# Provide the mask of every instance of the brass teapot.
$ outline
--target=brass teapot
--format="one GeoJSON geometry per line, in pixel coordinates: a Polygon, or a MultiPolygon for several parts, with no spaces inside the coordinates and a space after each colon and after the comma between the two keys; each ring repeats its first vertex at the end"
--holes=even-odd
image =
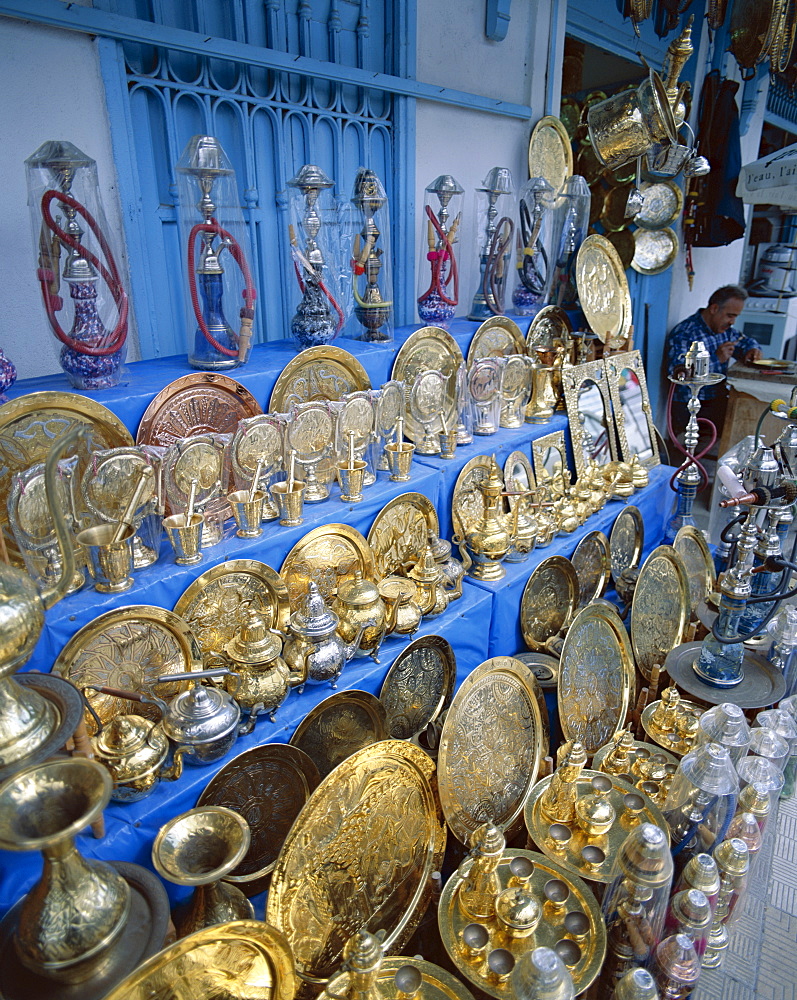
{"type": "Polygon", "coordinates": [[[288,627],[289,635],[284,645],[283,655],[293,677],[301,677],[300,685],[307,681],[319,683],[330,682],[333,689],[344,666],[355,654],[366,625],[360,627],[350,641],[346,642],[338,632],[339,616],[327,607],[316,583],[310,580],[307,594],[302,607],[290,616],[288,627]]]}
{"type": "Polygon", "coordinates": [[[377,586],[372,581],[364,579],[358,569],[353,580],[347,580],[339,585],[337,597],[333,606],[339,617],[338,633],[346,643],[352,642],[359,631],[358,649],[369,654],[374,661],[379,664],[378,653],[384,639],[393,629],[395,622],[395,606],[389,607],[381,597],[377,586]]]}
{"type": "Polygon", "coordinates": [[[417,600],[423,616],[427,618],[433,618],[445,611],[451,599],[450,594],[445,588],[443,573],[435,560],[431,544],[428,543],[422,557],[409,572],[408,577],[417,585],[417,600]]]}
{"type": "Polygon", "coordinates": [[[396,575],[387,577],[379,583],[379,592],[385,602],[389,605],[395,605],[393,634],[405,636],[413,635],[419,629],[423,616],[422,610],[418,602],[417,586],[413,580],[396,575]]]}
{"type": "Polygon", "coordinates": [[[509,529],[507,516],[501,509],[502,504],[503,484],[494,457],[493,457],[488,478],[478,483],[478,487],[482,495],[483,511],[481,516],[467,533],[464,539],[455,537],[454,541],[459,545],[464,561],[467,560],[467,573],[477,579],[495,581],[505,577],[505,570],[501,563],[509,550],[512,541],[509,529]]]}
{"type": "Polygon", "coordinates": [[[137,802],[149,795],[161,779],[174,780],[177,776],[172,769],[164,768],[169,752],[169,740],[158,723],[137,715],[120,715],[113,718],[104,726],[95,715],[99,729],[90,741],[96,758],[109,771],[114,784],[111,799],[122,803],[137,802]]]}

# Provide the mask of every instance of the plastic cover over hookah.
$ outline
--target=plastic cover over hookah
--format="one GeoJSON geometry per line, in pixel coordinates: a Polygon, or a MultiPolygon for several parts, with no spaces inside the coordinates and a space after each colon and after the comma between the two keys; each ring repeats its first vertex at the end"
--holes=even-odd
{"type": "Polygon", "coordinates": [[[459,298],[459,274],[456,245],[459,238],[464,190],[451,174],[439,176],[426,187],[422,220],[425,238],[421,240],[421,257],[418,270],[419,278],[417,307],[420,320],[426,324],[447,328],[455,314],[459,298]]]}
{"type": "Polygon", "coordinates": [[[125,358],[128,327],[128,297],[123,287],[118,262],[119,256],[103,213],[96,162],[68,141],[46,141],[25,162],[34,244],[38,248],[37,275],[48,322],[61,346],[59,361],[71,384],[78,389],[100,389],[117,385],[121,378],[121,367],[125,358]],[[68,298],[62,294],[62,278],[69,290],[68,298]]]}
{"type": "Polygon", "coordinates": [[[713,742],[725,746],[734,765],[746,754],[750,741],[750,730],[742,709],[732,703],[722,703],[704,712],[698,722],[697,740],[699,744],[713,742]]]}
{"type": "Polygon", "coordinates": [[[185,250],[185,269],[187,284],[186,315],[189,365],[199,369],[220,371],[237,367],[248,360],[253,332],[256,293],[245,250],[248,238],[239,199],[234,169],[219,141],[212,136],[195,135],[187,144],[176,166],[178,182],[178,214],[182,244],[185,250]]]}
{"type": "Polygon", "coordinates": [[[507,167],[493,167],[486,176],[481,187],[476,189],[476,237],[479,260],[479,282],[467,319],[480,321],[505,312],[505,294],[510,270],[514,231],[514,184],[511,172],[507,167]]]}
{"type": "Polygon", "coordinates": [[[379,178],[373,170],[361,166],[356,175],[351,203],[359,214],[352,243],[352,250],[350,262],[355,323],[350,334],[354,338],[369,341],[385,342],[393,339],[394,320],[392,294],[391,234],[387,194],[379,178]]]}
{"type": "Polygon", "coordinates": [[[561,306],[575,305],[577,298],[575,275],[575,265],[578,251],[588,232],[591,202],[591,193],[585,177],[579,175],[572,175],[566,179],[557,200],[555,228],[557,247],[549,296],[549,301],[553,304],[561,306]]]}
{"type": "Polygon", "coordinates": [[[552,948],[539,947],[520,956],[511,974],[511,994],[515,1000],[573,1000],[575,991],[571,975],[563,961],[552,948]]]}
{"type": "Polygon", "coordinates": [[[512,297],[515,314],[522,316],[534,316],[548,302],[558,250],[558,238],[555,193],[551,185],[543,177],[535,177],[526,182],[521,189],[518,201],[518,223],[516,231],[516,281],[512,297]]]}

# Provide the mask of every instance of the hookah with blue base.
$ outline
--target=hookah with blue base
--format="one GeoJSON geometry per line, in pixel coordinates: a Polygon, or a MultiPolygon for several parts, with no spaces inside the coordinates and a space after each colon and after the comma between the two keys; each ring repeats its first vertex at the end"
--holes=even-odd
{"type": "Polygon", "coordinates": [[[452,175],[440,175],[426,189],[427,196],[434,195],[440,204],[437,213],[430,203],[424,205],[427,227],[427,241],[428,251],[426,255],[430,270],[430,283],[417,300],[418,314],[422,322],[447,328],[456,311],[459,293],[459,280],[458,265],[454,247],[461,219],[461,211],[458,211],[449,226],[452,200],[460,200],[464,190],[452,175]]]}

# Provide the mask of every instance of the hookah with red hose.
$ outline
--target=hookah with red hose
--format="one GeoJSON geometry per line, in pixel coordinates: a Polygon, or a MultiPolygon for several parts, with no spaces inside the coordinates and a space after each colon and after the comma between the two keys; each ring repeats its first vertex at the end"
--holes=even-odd
{"type": "Polygon", "coordinates": [[[419,294],[417,302],[419,319],[425,324],[439,326],[447,329],[458,305],[459,289],[459,276],[455,245],[461,221],[461,203],[464,190],[452,175],[439,175],[425,190],[424,217],[426,226],[427,250],[420,261],[419,274],[419,294]],[[440,206],[435,210],[434,201],[440,206]]]}
{"type": "Polygon", "coordinates": [[[128,330],[128,301],[102,212],[95,161],[68,141],[46,141],[25,161],[34,238],[39,249],[37,275],[48,322],[61,346],[59,360],[71,384],[78,389],[100,389],[117,385],[120,380],[128,330]],[[61,292],[61,278],[67,284],[72,307],[70,311],[61,292]],[[64,311],[72,316],[71,325],[64,320],[64,311]]]}

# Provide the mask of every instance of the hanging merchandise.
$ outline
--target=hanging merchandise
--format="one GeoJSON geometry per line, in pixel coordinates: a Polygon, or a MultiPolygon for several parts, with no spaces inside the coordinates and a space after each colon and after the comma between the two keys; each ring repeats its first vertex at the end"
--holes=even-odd
{"type": "Polygon", "coordinates": [[[390,251],[391,237],[387,194],[379,178],[371,169],[361,167],[356,175],[351,203],[362,217],[361,227],[353,239],[351,259],[352,285],[354,300],[354,313],[360,329],[350,335],[362,340],[384,342],[393,340],[392,268],[390,251]]]}
{"type": "Polygon", "coordinates": [[[555,204],[555,193],[549,183],[541,176],[530,179],[521,189],[518,204],[518,226],[516,234],[517,253],[516,270],[517,281],[512,296],[515,315],[534,316],[547,303],[553,277],[553,271],[558,249],[555,204]]]}
{"type": "Polygon", "coordinates": [[[5,395],[5,391],[13,386],[17,378],[17,371],[14,364],[4,353],[3,349],[0,347],[0,405],[8,401],[5,395]]]}
{"type": "Polygon", "coordinates": [[[72,386],[81,389],[105,388],[119,384],[128,330],[128,298],[123,286],[101,203],[96,162],[68,141],[46,141],[25,161],[34,243],[38,248],[38,279],[48,320],[55,335],[62,345],[58,359],[72,386]],[[68,285],[72,307],[68,308],[61,292],[61,277],[68,285]]]}
{"type": "Polygon", "coordinates": [[[513,210],[514,183],[510,169],[502,167],[494,167],[488,173],[481,187],[476,189],[476,228],[479,259],[479,285],[473,299],[468,319],[479,321],[504,313],[504,298],[509,271],[514,231],[513,210]]]}
{"type": "Polygon", "coordinates": [[[554,266],[549,297],[552,304],[565,307],[575,305],[577,298],[577,293],[575,277],[575,264],[579,249],[587,234],[589,223],[591,200],[590,189],[585,178],[580,175],[572,175],[566,180],[560,196],[557,200],[555,230],[558,234],[558,249],[554,266]]]}
{"type": "Polygon", "coordinates": [[[423,323],[447,328],[456,311],[459,293],[458,263],[454,247],[457,240],[462,214],[463,189],[452,175],[439,175],[425,190],[424,208],[422,219],[426,227],[426,250],[422,250],[419,271],[418,315],[423,323]]]}
{"type": "Polygon", "coordinates": [[[221,371],[237,367],[248,360],[253,330],[256,294],[245,251],[247,236],[233,167],[221,145],[213,136],[195,135],[187,144],[176,166],[179,193],[178,212],[181,240],[186,255],[185,262],[187,279],[186,326],[188,333],[188,361],[191,366],[202,370],[221,371]],[[225,317],[239,302],[238,331],[234,330],[225,317]],[[202,221],[195,221],[198,210],[202,221]]]}

